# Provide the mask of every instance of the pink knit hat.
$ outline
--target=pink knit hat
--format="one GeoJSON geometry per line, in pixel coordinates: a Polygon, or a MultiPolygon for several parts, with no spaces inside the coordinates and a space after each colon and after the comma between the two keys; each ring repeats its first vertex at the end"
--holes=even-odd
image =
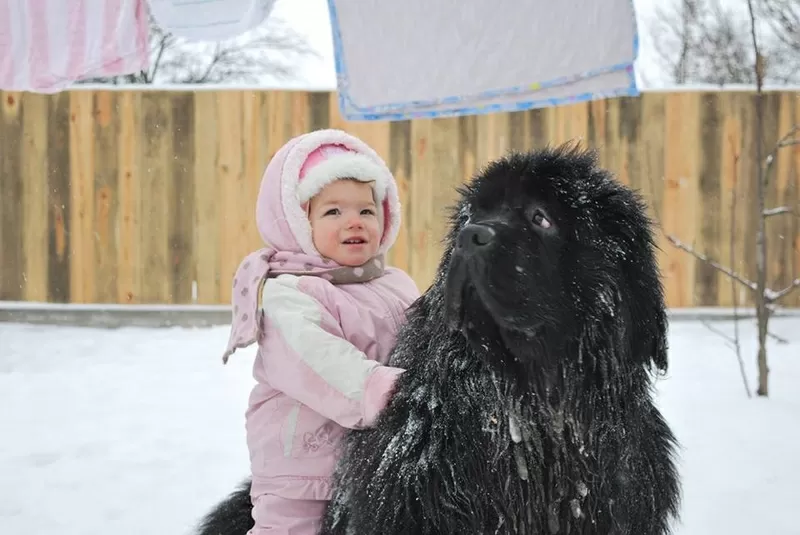
{"type": "Polygon", "coordinates": [[[305,204],[328,184],[338,179],[349,178],[372,184],[376,202],[379,206],[385,198],[387,186],[384,171],[368,157],[351,150],[340,144],[324,144],[311,152],[301,167],[299,175],[300,179],[296,190],[298,200],[301,205],[305,204]]]}

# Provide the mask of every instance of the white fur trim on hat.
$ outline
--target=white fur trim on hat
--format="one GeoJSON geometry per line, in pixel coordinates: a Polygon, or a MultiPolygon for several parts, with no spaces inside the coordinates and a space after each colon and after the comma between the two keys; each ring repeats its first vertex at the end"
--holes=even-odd
{"type": "Polygon", "coordinates": [[[296,194],[300,204],[304,204],[317,194],[328,184],[338,179],[351,178],[363,182],[373,182],[374,186],[376,202],[381,203],[385,197],[387,188],[385,172],[368,157],[357,153],[345,153],[332,156],[311,168],[307,174],[301,179],[297,187],[296,194]]]}
{"type": "Polygon", "coordinates": [[[370,177],[376,184],[385,184],[385,191],[383,203],[388,209],[387,224],[383,231],[383,237],[378,253],[386,253],[396,240],[401,222],[401,207],[396,183],[390,171],[383,160],[374,149],[358,138],[338,129],[323,129],[302,135],[293,145],[286,156],[282,168],[281,189],[281,202],[287,223],[301,248],[307,254],[320,255],[313,244],[310,222],[298,199],[297,193],[298,187],[308,176],[302,181],[299,180],[300,170],[311,152],[323,145],[330,144],[340,144],[366,158],[376,167],[377,173],[370,177]]]}

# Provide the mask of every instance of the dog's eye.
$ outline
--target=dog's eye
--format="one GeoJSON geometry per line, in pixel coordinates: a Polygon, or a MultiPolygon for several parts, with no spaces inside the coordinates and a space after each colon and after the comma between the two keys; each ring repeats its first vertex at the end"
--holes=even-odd
{"type": "Polygon", "coordinates": [[[532,218],[533,223],[540,227],[544,229],[549,229],[552,225],[552,224],[545,214],[541,210],[536,210],[532,218]]]}

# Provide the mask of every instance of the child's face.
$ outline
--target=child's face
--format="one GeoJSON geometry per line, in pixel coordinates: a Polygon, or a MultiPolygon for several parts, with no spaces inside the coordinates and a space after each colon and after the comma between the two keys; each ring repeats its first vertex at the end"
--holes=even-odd
{"type": "Polygon", "coordinates": [[[352,267],[362,265],[375,255],[379,247],[380,237],[380,226],[377,215],[377,209],[373,196],[373,190],[369,184],[350,180],[338,180],[329,184],[309,202],[309,219],[311,224],[313,243],[321,255],[331,259],[339,264],[352,267]]]}

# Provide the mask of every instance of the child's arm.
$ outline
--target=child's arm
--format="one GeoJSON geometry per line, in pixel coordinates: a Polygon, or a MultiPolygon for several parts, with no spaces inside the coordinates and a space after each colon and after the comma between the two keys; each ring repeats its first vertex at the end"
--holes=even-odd
{"type": "Polygon", "coordinates": [[[261,348],[261,361],[270,385],[346,428],[359,428],[370,427],[386,404],[393,388],[395,378],[405,370],[382,365],[373,360],[369,360],[365,354],[344,338],[339,324],[326,308],[311,296],[297,288],[298,277],[282,277],[270,281],[263,294],[263,305],[265,310],[266,332],[261,348]]]}

